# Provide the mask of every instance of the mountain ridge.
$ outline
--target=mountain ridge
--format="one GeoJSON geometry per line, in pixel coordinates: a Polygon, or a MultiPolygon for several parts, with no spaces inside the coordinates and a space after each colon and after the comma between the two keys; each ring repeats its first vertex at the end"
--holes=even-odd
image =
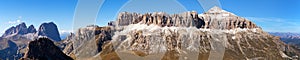
{"type": "Polygon", "coordinates": [[[292,48],[288,48],[288,45],[280,41],[279,37],[273,36],[264,31],[258,26],[254,23],[244,18],[237,16],[234,14],[221,9],[217,7],[218,8],[212,8],[210,11],[199,14],[194,11],[177,14],[170,15],[166,13],[162,12],[144,13],[146,14],[123,12],[119,14],[115,21],[108,22],[108,26],[103,26],[109,29],[103,31],[99,31],[100,32],[111,31],[102,35],[93,35],[90,35],[91,31],[98,31],[95,28],[87,27],[80,29],[81,33],[74,33],[79,36],[72,36],[76,39],[71,39],[67,41],[79,42],[81,43],[71,43],[67,49],[64,49],[64,51],[69,51],[73,49],[73,52],[67,52],[67,55],[72,56],[77,59],[104,59],[107,60],[114,59],[118,60],[123,59],[127,60],[138,59],[153,59],[172,60],[183,59],[200,60],[204,59],[221,60],[221,59],[228,60],[236,59],[240,60],[255,59],[269,60],[276,59],[282,60],[287,59],[293,59],[292,57],[300,55],[292,48]],[[87,51],[82,48],[89,49],[95,49],[96,46],[101,46],[101,51],[95,55],[95,50],[89,50],[87,51]],[[102,44],[96,45],[97,43],[92,42],[97,41],[100,36],[102,44]],[[75,53],[83,53],[81,52],[89,53],[93,53],[86,55],[84,53],[84,58],[79,54],[75,53]],[[111,39],[107,39],[103,36],[111,36],[111,39]],[[98,39],[93,39],[94,36],[98,39]],[[83,39],[79,41],[77,39],[83,39]],[[86,47],[90,46],[94,48],[86,47]],[[87,30],[87,32],[83,31],[87,30]]]}
{"type": "MultiPolygon", "coordinates": [[[[264,31],[258,26],[254,23],[244,18],[237,16],[234,14],[217,7],[212,7],[209,11],[199,14],[195,11],[184,12],[182,13],[170,15],[166,13],[162,12],[144,13],[146,14],[123,12],[119,14],[115,21],[109,22],[108,26],[100,27],[96,25],[92,25],[78,29],[75,33],[71,33],[66,39],[59,41],[53,40],[54,42],[52,42],[52,37],[44,38],[32,41],[27,47],[31,47],[24,57],[30,59],[41,56],[53,56],[54,59],[58,58],[53,53],[49,53],[49,50],[53,50],[64,56],[68,58],[65,54],[69,56],[73,59],[80,60],[84,60],[88,59],[93,60],[101,59],[106,60],[140,60],[144,59],[161,60],[222,60],[255,60],[259,59],[266,60],[273,60],[298,59],[298,57],[293,58],[300,55],[298,51],[286,44],[280,41],[280,37],[274,36],[264,31]],[[48,44],[44,44],[46,40],[46,42],[50,43],[50,48],[44,47],[42,46],[49,46],[48,44]],[[43,55],[39,55],[42,51],[43,55]]],[[[53,25],[51,22],[43,24],[39,28],[37,35],[42,34],[47,35],[45,36],[54,35],[49,33],[42,33],[44,32],[48,32],[50,30],[55,33],[57,32],[55,28],[47,29],[48,24],[53,25]]],[[[43,58],[36,58],[39,59],[45,59],[43,58]]]]}
{"type": "MultiPolygon", "coordinates": [[[[0,37],[0,44],[1,42],[0,49],[1,47],[0,52],[1,52],[0,55],[1,55],[0,60],[3,59],[18,59],[24,55],[26,51],[26,47],[30,41],[32,41],[40,36],[48,37],[52,40],[53,38],[53,36],[57,38],[58,37],[60,38],[58,33],[57,26],[52,22],[53,23],[51,24],[56,26],[52,26],[44,27],[44,24],[41,25],[42,28],[44,28],[37,31],[33,25],[31,25],[27,27],[25,23],[26,22],[23,22],[15,26],[13,26],[5,31],[5,34],[2,35],[2,37],[0,37]],[[8,45],[6,43],[7,40],[10,44],[14,43],[16,45],[9,46],[9,48],[3,49],[1,49],[8,45]],[[43,30],[43,29],[52,30],[53,31],[55,31],[56,28],[56,33],[54,32],[45,31],[43,30]],[[38,33],[46,33],[43,35],[38,33]],[[51,36],[47,35],[48,34],[52,33],[50,34],[52,34],[51,36]],[[54,36],[57,35],[58,35],[58,36],[54,36]],[[51,29],[49,29],[50,27],[51,29]],[[54,34],[56,35],[52,35],[54,34]],[[1,41],[2,40],[4,41],[1,41]]],[[[52,41],[59,41],[62,39],[56,39],[52,41]]]]}
{"type": "Polygon", "coordinates": [[[123,12],[118,15],[117,21],[113,21],[112,23],[108,23],[109,25],[114,26],[125,26],[131,24],[146,24],[148,25],[152,24],[157,25],[163,27],[165,26],[170,27],[172,26],[177,27],[195,27],[205,29],[221,29],[221,30],[225,29],[244,28],[249,28],[247,29],[256,28],[261,28],[257,26],[252,22],[251,21],[244,18],[240,17],[237,16],[232,13],[228,12],[217,7],[214,7],[208,11],[203,13],[204,14],[199,14],[195,11],[191,11],[178,14],[169,15],[163,12],[159,12],[147,13],[143,14],[133,13],[123,12]]]}

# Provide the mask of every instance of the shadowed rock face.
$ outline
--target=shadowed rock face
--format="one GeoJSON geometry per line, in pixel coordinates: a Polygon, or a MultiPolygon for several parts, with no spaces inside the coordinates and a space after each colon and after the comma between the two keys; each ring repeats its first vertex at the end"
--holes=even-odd
{"type": "Polygon", "coordinates": [[[1,42],[0,49],[0,60],[2,59],[3,60],[7,59],[11,60],[20,58],[19,54],[18,56],[17,53],[18,48],[16,44],[17,43],[15,43],[10,40],[5,39],[1,38],[0,39],[0,44],[1,42]]]}
{"type": "Polygon", "coordinates": [[[36,40],[30,42],[28,46],[28,51],[27,51],[22,59],[28,60],[26,59],[41,60],[72,60],[72,58],[66,55],[56,46],[54,44],[50,39],[46,38],[40,38],[36,40]]]}
{"type": "Polygon", "coordinates": [[[50,23],[45,23],[41,24],[39,28],[37,34],[36,32],[37,36],[44,36],[48,37],[48,38],[53,40],[56,41],[60,41],[61,40],[60,35],[58,31],[58,29],[56,25],[57,24],[52,23],[54,22],[48,22],[50,23]]]}
{"type": "Polygon", "coordinates": [[[31,24],[28,28],[28,31],[26,32],[31,33],[36,33],[37,32],[34,26],[32,25],[31,24]]]}

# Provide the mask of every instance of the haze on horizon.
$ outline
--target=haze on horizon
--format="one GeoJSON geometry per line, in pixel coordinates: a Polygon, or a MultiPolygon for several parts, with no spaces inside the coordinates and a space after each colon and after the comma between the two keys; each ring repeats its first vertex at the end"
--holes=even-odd
{"type": "MultiPolygon", "coordinates": [[[[0,21],[1,25],[0,34],[1,36],[4,32],[4,31],[10,27],[22,23],[20,22],[25,22],[28,26],[32,24],[37,28],[44,22],[52,22],[56,23],[61,34],[72,31],[72,25],[75,8],[76,8],[77,0],[0,0],[0,21]]],[[[219,0],[223,9],[233,13],[237,15],[248,19],[254,22],[259,26],[263,28],[263,30],[270,32],[293,32],[300,33],[300,23],[299,19],[300,14],[299,9],[300,11],[300,0],[277,0],[273,1],[261,0],[245,0],[241,1],[231,0],[219,0]]],[[[116,20],[116,15],[123,4],[127,3],[127,0],[106,0],[103,4],[99,11],[96,24],[102,26],[106,26],[107,22],[116,20]]],[[[178,2],[182,4],[189,12],[194,10],[199,13],[203,13],[203,10],[200,4],[195,0],[178,0],[178,2]]],[[[140,3],[145,3],[144,1],[140,3]]]]}

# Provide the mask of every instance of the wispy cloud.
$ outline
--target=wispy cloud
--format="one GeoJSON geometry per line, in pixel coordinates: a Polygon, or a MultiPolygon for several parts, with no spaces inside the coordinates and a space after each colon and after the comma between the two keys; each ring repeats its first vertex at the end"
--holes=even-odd
{"type": "Polygon", "coordinates": [[[272,17],[267,18],[253,17],[244,17],[251,20],[252,21],[265,22],[283,22],[284,20],[280,18],[276,18],[272,17]]]}
{"type": "Polygon", "coordinates": [[[270,32],[300,32],[300,24],[297,23],[300,23],[300,21],[299,21],[295,19],[291,19],[275,18],[273,17],[269,18],[253,17],[244,17],[254,22],[258,25],[262,27],[263,29],[264,30],[270,32]]]}
{"type": "Polygon", "coordinates": [[[10,21],[7,23],[12,24],[21,23],[21,20],[18,20],[14,21],[10,21]]]}
{"type": "Polygon", "coordinates": [[[9,24],[18,24],[24,21],[20,20],[22,19],[22,16],[20,16],[15,20],[6,22],[9,24]]]}

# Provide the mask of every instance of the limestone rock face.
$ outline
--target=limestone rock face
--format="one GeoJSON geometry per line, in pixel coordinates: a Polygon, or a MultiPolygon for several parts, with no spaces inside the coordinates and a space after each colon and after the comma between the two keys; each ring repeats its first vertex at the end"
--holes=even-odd
{"type": "Polygon", "coordinates": [[[87,59],[94,56],[100,52],[102,51],[102,45],[106,42],[110,41],[112,37],[113,31],[110,27],[105,27],[91,26],[87,26],[89,27],[80,28],[76,33],[71,36],[70,36],[64,41],[70,41],[70,42],[65,44],[67,45],[64,50],[64,51],[67,55],[72,56],[76,59],[80,59],[79,60],[83,59],[87,59]]]}
{"type": "Polygon", "coordinates": [[[75,59],[82,60],[90,59],[97,60],[101,59],[106,60],[141,60],[145,59],[154,60],[223,60],[275,60],[293,59],[292,56],[300,56],[295,49],[284,50],[289,46],[280,41],[278,37],[271,35],[265,32],[259,27],[250,21],[241,17],[235,15],[229,12],[223,10],[217,7],[214,7],[208,11],[204,13],[200,14],[194,11],[177,14],[170,15],[166,13],[162,12],[147,13],[143,14],[124,12],[120,13],[116,21],[109,22],[108,25],[110,26],[100,27],[93,25],[78,29],[75,34],[67,38],[66,43],[66,48],[64,48],[64,52],[75,59]]]}
{"type": "Polygon", "coordinates": [[[28,46],[28,51],[27,51],[22,59],[29,60],[73,60],[72,58],[66,55],[56,46],[55,45],[50,39],[46,38],[37,38],[39,39],[30,42],[28,46]]]}
{"type": "Polygon", "coordinates": [[[202,14],[198,14],[198,13],[194,11],[177,14],[170,15],[163,12],[158,12],[142,14],[132,13],[124,12],[119,14],[117,21],[116,21],[118,26],[125,26],[131,24],[136,24],[138,23],[150,25],[148,24],[154,24],[162,27],[166,26],[171,27],[169,26],[182,27],[193,27],[211,29],[225,29],[244,28],[260,28],[257,26],[252,22],[244,18],[237,16],[218,7],[213,7],[208,11],[202,14]]]}
{"type": "Polygon", "coordinates": [[[205,23],[206,21],[205,25],[206,24],[204,28],[217,29],[228,29],[243,28],[249,28],[247,29],[256,28],[260,28],[257,26],[252,22],[244,18],[237,16],[234,14],[221,9],[221,8],[218,7],[214,7],[212,8],[208,11],[202,14],[198,15],[198,16],[204,20],[205,23]]]}
{"type": "Polygon", "coordinates": [[[214,7],[208,11],[200,14],[194,11],[175,14],[170,15],[163,12],[158,12],[141,14],[124,12],[119,14],[116,23],[114,27],[115,31],[110,42],[103,46],[103,48],[109,48],[103,50],[99,55],[104,59],[117,59],[131,60],[131,58],[141,59],[145,58],[149,58],[155,60],[178,60],[176,59],[190,60],[248,60],[246,59],[253,60],[269,60],[278,59],[276,60],[293,59],[290,57],[300,55],[295,51],[288,51],[296,54],[292,55],[285,53],[288,50],[283,50],[289,46],[285,44],[277,37],[271,35],[265,32],[258,26],[257,26],[252,22],[244,18],[237,16],[234,14],[221,9],[222,8],[214,7]],[[113,56],[116,58],[111,58],[108,56],[113,56]]]}

